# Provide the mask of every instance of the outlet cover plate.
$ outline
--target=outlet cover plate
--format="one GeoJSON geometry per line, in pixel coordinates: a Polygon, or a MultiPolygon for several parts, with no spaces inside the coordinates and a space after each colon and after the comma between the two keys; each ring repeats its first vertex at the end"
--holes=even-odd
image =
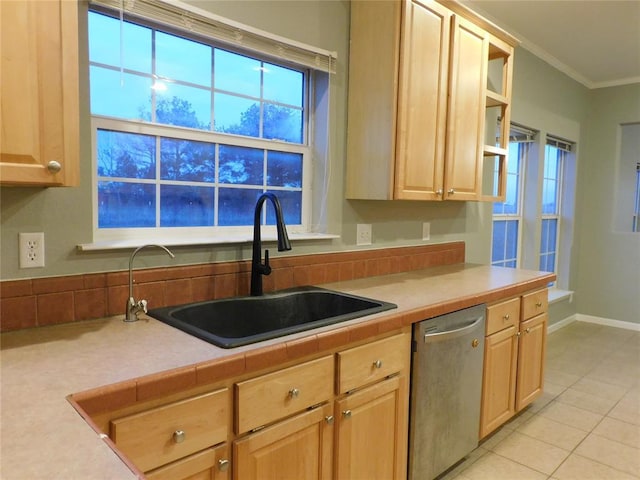
{"type": "Polygon", "coordinates": [[[44,243],[44,232],[36,232],[34,233],[19,233],[19,268],[36,268],[45,266],[44,243]]]}
{"type": "Polygon", "coordinates": [[[357,237],[356,241],[356,245],[372,245],[372,228],[371,224],[357,224],[357,231],[356,233],[357,237]]]}

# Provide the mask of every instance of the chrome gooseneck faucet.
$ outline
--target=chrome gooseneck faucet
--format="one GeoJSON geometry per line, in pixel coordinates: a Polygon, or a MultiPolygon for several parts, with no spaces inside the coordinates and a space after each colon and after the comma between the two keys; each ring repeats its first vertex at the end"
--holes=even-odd
{"type": "Polygon", "coordinates": [[[147,247],[155,247],[163,249],[171,258],[175,258],[175,255],[167,248],[158,244],[148,244],[136,248],[132,253],[129,260],[129,297],[127,301],[124,322],[133,322],[138,320],[138,314],[141,312],[147,313],[147,301],[143,299],[136,301],[133,296],[133,261],[137,253],[141,250],[147,247]]]}
{"type": "Polygon", "coordinates": [[[259,296],[263,294],[262,275],[268,275],[272,272],[269,263],[269,252],[265,248],[265,259],[263,264],[261,260],[261,243],[260,220],[262,208],[265,200],[269,199],[273,205],[275,210],[277,235],[278,251],[282,251],[291,250],[291,245],[288,236],[279,200],[273,193],[264,193],[258,198],[255,209],[254,218],[254,226],[252,256],[251,285],[250,292],[252,296],[259,296]]]}

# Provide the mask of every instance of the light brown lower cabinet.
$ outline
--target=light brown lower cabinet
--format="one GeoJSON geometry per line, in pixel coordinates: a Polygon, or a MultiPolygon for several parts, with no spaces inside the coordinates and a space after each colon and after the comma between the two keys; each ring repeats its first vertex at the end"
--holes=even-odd
{"type": "Polygon", "coordinates": [[[518,347],[517,327],[511,326],[503,330],[485,337],[484,373],[483,384],[483,395],[481,413],[480,438],[484,437],[510,419],[515,413],[515,401],[518,347]]]}
{"type": "Polygon", "coordinates": [[[335,416],[336,420],[336,446],[335,451],[336,479],[397,479],[406,478],[405,460],[407,443],[406,416],[406,376],[395,376],[347,396],[336,402],[335,416]]]}
{"type": "Polygon", "coordinates": [[[233,457],[234,461],[233,476],[234,480],[293,479],[317,480],[332,479],[333,421],[331,404],[325,404],[265,428],[235,441],[233,447],[233,457]]]}
{"type": "Polygon", "coordinates": [[[546,338],[546,334],[548,315],[544,313],[529,320],[522,322],[520,328],[520,332],[518,354],[518,371],[516,391],[516,411],[520,411],[543,393],[544,373],[544,361],[546,338]]]}
{"type": "Polygon", "coordinates": [[[479,438],[485,437],[531,403],[543,393],[546,334],[548,320],[547,309],[547,290],[543,289],[487,307],[487,330],[485,340],[485,349],[481,414],[479,438]]]}
{"type": "Polygon", "coordinates": [[[148,480],[228,480],[230,473],[229,449],[226,443],[219,446],[207,449],[150,472],[145,475],[148,480]]]}

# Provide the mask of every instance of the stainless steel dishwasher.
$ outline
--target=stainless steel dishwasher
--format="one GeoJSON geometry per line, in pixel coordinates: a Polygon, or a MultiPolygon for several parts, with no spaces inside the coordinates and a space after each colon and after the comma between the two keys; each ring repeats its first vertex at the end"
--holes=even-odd
{"type": "Polygon", "coordinates": [[[409,480],[431,480],[456,463],[477,447],[478,443],[484,351],[485,305],[478,305],[473,307],[423,321],[414,325],[411,382],[409,456],[409,480]]]}

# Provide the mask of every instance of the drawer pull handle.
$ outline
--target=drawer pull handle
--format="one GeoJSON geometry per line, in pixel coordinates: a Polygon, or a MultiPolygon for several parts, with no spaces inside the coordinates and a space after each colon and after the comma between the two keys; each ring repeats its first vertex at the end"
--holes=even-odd
{"type": "Polygon", "coordinates": [[[536,302],[535,306],[538,308],[542,307],[542,302],[536,302]]]}
{"type": "Polygon", "coordinates": [[[505,314],[503,317],[504,320],[507,321],[510,319],[510,314],[505,314]]]}
{"type": "Polygon", "coordinates": [[[352,415],[352,411],[350,410],[346,410],[342,412],[343,418],[350,418],[352,415]]]}
{"type": "Polygon", "coordinates": [[[228,470],[229,466],[230,463],[228,459],[221,459],[219,460],[218,461],[218,469],[219,471],[224,472],[228,470]]]}
{"type": "Polygon", "coordinates": [[[333,425],[334,421],[334,417],[331,415],[329,415],[325,417],[325,420],[328,425],[333,425]]]}
{"type": "Polygon", "coordinates": [[[185,432],[182,430],[176,430],[173,434],[173,439],[175,443],[181,443],[185,440],[186,436],[185,432]]]}
{"type": "Polygon", "coordinates": [[[473,339],[471,343],[472,347],[474,348],[478,347],[479,343],[479,340],[477,339],[473,339]]]}
{"type": "Polygon", "coordinates": [[[295,388],[291,388],[293,389],[289,390],[289,398],[293,399],[298,397],[300,393],[299,389],[295,388]]]}
{"type": "Polygon", "coordinates": [[[380,369],[382,366],[382,362],[381,360],[377,360],[373,362],[373,366],[378,369],[380,369]]]}

